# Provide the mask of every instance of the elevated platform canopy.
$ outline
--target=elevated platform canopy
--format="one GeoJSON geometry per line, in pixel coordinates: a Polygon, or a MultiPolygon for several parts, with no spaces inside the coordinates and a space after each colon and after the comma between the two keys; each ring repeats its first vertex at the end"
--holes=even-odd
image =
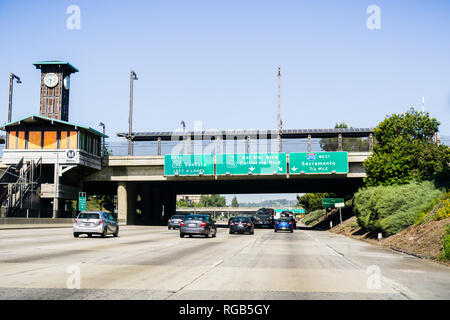
{"type": "Polygon", "coordinates": [[[3,152],[3,163],[8,164],[15,164],[23,158],[25,161],[42,159],[43,164],[64,164],[82,165],[97,169],[101,169],[101,138],[108,138],[108,136],[90,127],[80,125],[61,120],[35,115],[34,115],[0,126],[0,130],[6,131],[6,146],[3,152]]]}
{"type": "Polygon", "coordinates": [[[76,130],[80,129],[81,130],[89,132],[93,134],[101,137],[108,138],[108,136],[90,127],[85,126],[61,120],[46,117],[38,115],[32,115],[27,117],[5,124],[0,127],[0,130],[7,131],[7,132],[13,129],[21,127],[25,127],[29,128],[48,125],[50,126],[54,125],[58,126],[66,126],[74,128],[76,130]]]}
{"type": "MultiPolygon", "coordinates": [[[[219,137],[224,140],[233,139],[236,137],[247,137],[247,136],[258,139],[269,139],[277,137],[278,131],[271,129],[264,130],[258,129],[249,129],[247,130],[223,130],[201,131],[188,131],[184,132],[180,130],[175,131],[153,132],[134,132],[131,136],[132,140],[137,141],[156,141],[160,139],[163,141],[169,141],[173,139],[173,137],[190,137],[193,139],[196,137],[201,137],[206,135],[215,137],[219,137]]],[[[299,139],[311,137],[312,138],[327,138],[336,137],[340,134],[344,137],[369,137],[373,132],[373,128],[336,128],[334,129],[290,129],[282,130],[281,135],[281,139],[299,139]]],[[[117,133],[118,137],[128,138],[128,133],[117,133]]]]}

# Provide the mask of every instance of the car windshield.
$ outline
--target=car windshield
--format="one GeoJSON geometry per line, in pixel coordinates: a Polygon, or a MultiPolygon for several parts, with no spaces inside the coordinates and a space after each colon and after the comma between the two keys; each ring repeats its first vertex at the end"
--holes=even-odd
{"type": "Polygon", "coordinates": [[[80,213],[80,216],[79,214],[78,219],[99,219],[99,213],[80,213]]]}

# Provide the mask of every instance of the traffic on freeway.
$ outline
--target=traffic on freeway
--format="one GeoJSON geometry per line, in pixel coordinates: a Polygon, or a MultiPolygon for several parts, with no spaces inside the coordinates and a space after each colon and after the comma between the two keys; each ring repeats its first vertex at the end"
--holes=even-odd
{"type": "MultiPolygon", "coordinates": [[[[91,299],[101,295],[102,299],[174,299],[178,300],[245,299],[290,299],[294,300],[329,299],[448,299],[450,282],[447,267],[436,264],[343,236],[299,226],[295,230],[287,217],[275,219],[275,228],[245,228],[253,221],[248,217],[235,217],[229,230],[226,223],[216,226],[210,215],[184,215],[178,230],[170,230],[162,226],[121,226],[120,236],[109,235],[104,239],[102,230],[95,229],[99,236],[74,238],[69,228],[1,230],[0,247],[0,299],[91,299]],[[281,223],[292,226],[282,233],[273,231],[282,229],[281,223]],[[412,271],[423,278],[420,282],[410,276],[412,271]],[[177,234],[194,236],[181,238],[177,234]]],[[[73,227],[77,232],[86,232],[92,229],[79,229],[79,223],[97,223],[101,213],[94,217],[94,212],[86,212],[79,215],[73,227]]],[[[105,227],[104,222],[98,224],[105,227]]]]}

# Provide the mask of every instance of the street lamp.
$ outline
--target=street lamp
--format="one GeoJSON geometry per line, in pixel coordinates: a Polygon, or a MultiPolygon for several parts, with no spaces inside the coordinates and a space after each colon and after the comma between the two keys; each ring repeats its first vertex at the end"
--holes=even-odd
{"type": "Polygon", "coordinates": [[[138,78],[136,74],[132,69],[130,72],[130,97],[129,116],[129,123],[128,142],[128,156],[133,155],[132,135],[132,121],[133,101],[133,86],[134,80],[138,80],[138,78]]]}
{"type": "Polygon", "coordinates": [[[19,77],[11,73],[10,76],[9,96],[9,100],[8,115],[8,123],[12,122],[11,121],[12,113],[12,104],[13,86],[13,80],[16,79],[16,83],[20,84],[21,83],[22,83],[19,77]]]}
{"type": "Polygon", "coordinates": [[[105,124],[101,122],[100,121],[99,126],[101,126],[103,129],[103,134],[104,136],[102,138],[103,142],[102,143],[102,149],[101,153],[102,157],[105,156],[106,151],[105,140],[105,124]]]}

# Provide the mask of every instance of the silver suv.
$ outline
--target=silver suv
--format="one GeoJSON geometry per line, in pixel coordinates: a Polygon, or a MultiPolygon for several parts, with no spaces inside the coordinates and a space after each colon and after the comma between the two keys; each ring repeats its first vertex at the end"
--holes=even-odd
{"type": "Polygon", "coordinates": [[[111,215],[110,213],[102,211],[82,211],[74,221],[73,227],[73,231],[74,237],[78,237],[81,234],[87,234],[89,238],[94,234],[98,234],[105,238],[109,234],[113,234],[114,237],[118,237],[119,233],[119,226],[116,218],[111,215]]]}

